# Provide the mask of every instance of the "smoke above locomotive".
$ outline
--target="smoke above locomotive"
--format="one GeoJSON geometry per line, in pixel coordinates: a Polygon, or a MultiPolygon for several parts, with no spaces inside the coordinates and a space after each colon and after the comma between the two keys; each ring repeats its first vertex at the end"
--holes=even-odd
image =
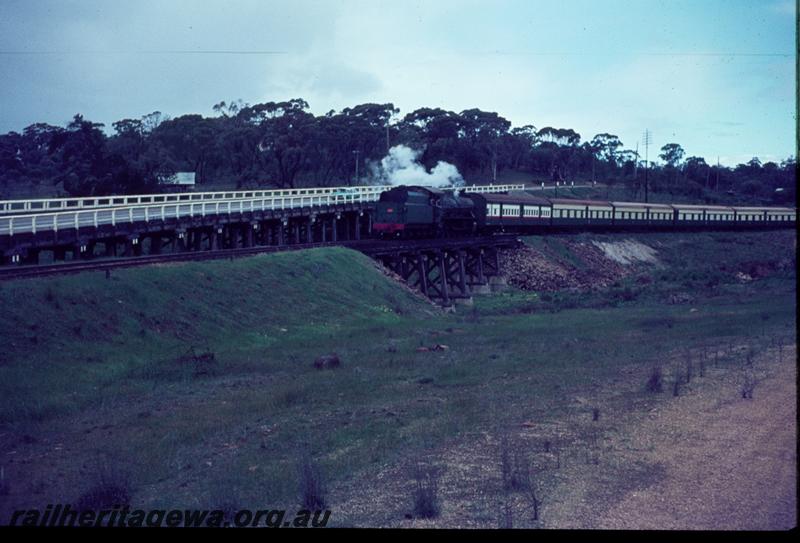
{"type": "Polygon", "coordinates": [[[464,185],[464,180],[455,165],[440,160],[429,172],[418,160],[423,151],[413,149],[404,145],[398,145],[391,148],[386,156],[379,163],[371,165],[372,177],[377,184],[398,186],[405,185],[411,185],[431,187],[459,187],[464,185]]]}

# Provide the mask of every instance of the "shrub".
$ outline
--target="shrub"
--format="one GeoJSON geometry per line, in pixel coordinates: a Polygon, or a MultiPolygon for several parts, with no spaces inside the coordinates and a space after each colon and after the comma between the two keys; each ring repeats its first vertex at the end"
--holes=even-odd
{"type": "Polygon", "coordinates": [[[693,370],[692,356],[691,351],[687,351],[686,370],[685,381],[688,385],[691,381],[693,370]]]}
{"type": "Polygon", "coordinates": [[[203,351],[197,352],[194,347],[190,347],[184,354],[175,359],[175,361],[179,367],[188,371],[195,377],[204,375],[209,376],[217,375],[218,363],[214,352],[208,351],[203,351]]]}
{"type": "Polygon", "coordinates": [[[756,385],[756,381],[755,377],[751,371],[746,371],[743,380],[740,391],[743,399],[753,399],[753,392],[756,385]]]}
{"type": "Polygon", "coordinates": [[[498,529],[513,529],[513,513],[510,502],[507,495],[506,495],[499,519],[498,520],[498,529]]]}
{"type": "Polygon", "coordinates": [[[229,523],[233,521],[236,514],[241,508],[239,496],[226,480],[220,480],[215,483],[210,492],[208,499],[209,509],[213,511],[221,511],[223,515],[223,521],[229,523]]]}
{"type": "Polygon", "coordinates": [[[8,481],[5,476],[4,468],[0,467],[0,496],[7,496],[10,492],[10,486],[8,481]]]}
{"type": "Polygon", "coordinates": [[[676,367],[674,374],[673,387],[673,396],[675,397],[679,396],[681,380],[680,370],[676,367]]]}
{"type": "Polygon", "coordinates": [[[500,443],[500,454],[501,472],[503,483],[503,489],[507,491],[512,490],[516,491],[528,489],[530,485],[530,470],[527,459],[519,443],[512,443],[508,436],[502,436],[500,443]]]}
{"type": "Polygon", "coordinates": [[[319,510],[326,508],[326,490],[321,470],[318,464],[314,462],[308,448],[304,448],[300,451],[298,463],[299,499],[301,504],[305,509],[312,510],[319,510]]]}
{"type": "Polygon", "coordinates": [[[75,502],[75,508],[80,511],[109,509],[130,505],[130,484],[129,477],[118,467],[105,462],[99,462],[90,479],[86,489],[75,502]]]}
{"type": "Polygon", "coordinates": [[[413,507],[414,515],[421,518],[435,518],[439,516],[440,512],[438,497],[439,474],[435,468],[423,465],[419,462],[415,462],[414,473],[415,486],[413,498],[413,507]]]}
{"type": "Polygon", "coordinates": [[[654,366],[652,369],[649,377],[646,384],[646,391],[653,393],[659,393],[663,391],[663,378],[661,368],[658,366],[654,366]]]}

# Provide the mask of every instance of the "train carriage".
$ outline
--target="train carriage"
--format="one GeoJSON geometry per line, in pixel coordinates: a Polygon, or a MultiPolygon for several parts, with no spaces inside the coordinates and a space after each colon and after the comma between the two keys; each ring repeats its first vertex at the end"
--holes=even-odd
{"type": "Polygon", "coordinates": [[[705,206],[705,223],[707,226],[718,227],[726,227],[734,224],[735,211],[732,207],[724,206],[705,206]]]}
{"type": "Polygon", "coordinates": [[[659,204],[635,202],[621,202],[615,201],[610,203],[614,207],[613,217],[615,226],[667,226],[672,224],[674,219],[674,210],[672,206],[664,204],[659,204]]]}
{"type": "Polygon", "coordinates": [[[475,215],[479,227],[500,230],[522,226],[548,226],[550,222],[552,207],[549,200],[522,192],[508,194],[494,193],[480,194],[474,193],[464,194],[463,196],[475,202],[475,215]]]}
{"type": "MultiPolygon", "coordinates": [[[[719,206],[696,205],[688,204],[673,204],[675,216],[674,220],[676,227],[690,228],[703,226],[707,224],[707,210],[711,209],[715,209],[719,206]]],[[[724,213],[721,207],[718,212],[721,216],[722,221],[727,220],[729,213],[724,213]]],[[[724,225],[724,222],[719,223],[724,225]]]]}
{"type": "Polygon", "coordinates": [[[549,199],[553,204],[553,217],[552,224],[555,226],[586,225],[611,225],[613,217],[613,207],[610,202],[585,200],[567,199],[549,199]]]}
{"type": "Polygon", "coordinates": [[[769,208],[761,207],[753,207],[749,206],[741,207],[738,206],[734,208],[735,214],[735,222],[737,226],[744,225],[751,227],[757,227],[766,226],[767,219],[766,219],[769,208]]]}
{"type": "Polygon", "coordinates": [[[783,224],[790,225],[796,223],[796,209],[784,207],[785,208],[769,208],[766,213],[766,220],[770,225],[783,224]]]}

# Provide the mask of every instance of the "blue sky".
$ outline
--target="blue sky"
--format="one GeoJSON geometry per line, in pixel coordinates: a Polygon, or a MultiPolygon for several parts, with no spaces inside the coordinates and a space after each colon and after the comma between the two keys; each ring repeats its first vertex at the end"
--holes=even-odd
{"type": "Polygon", "coordinates": [[[757,155],[763,160],[781,160],[796,153],[795,6],[794,0],[644,0],[562,1],[393,0],[389,1],[145,0],[2,0],[0,10],[0,132],[19,130],[34,122],[64,124],[76,113],[109,126],[113,121],[158,110],[172,117],[187,113],[210,115],[214,103],[238,99],[253,103],[303,97],[317,114],[366,102],[393,102],[404,114],[424,105],[457,111],[475,107],[500,113],[516,126],[528,124],[576,129],[585,140],[602,131],[618,135],[627,148],[634,149],[646,127],[653,132],[652,159],[664,143],[679,142],[687,153],[732,166],[757,155]]]}

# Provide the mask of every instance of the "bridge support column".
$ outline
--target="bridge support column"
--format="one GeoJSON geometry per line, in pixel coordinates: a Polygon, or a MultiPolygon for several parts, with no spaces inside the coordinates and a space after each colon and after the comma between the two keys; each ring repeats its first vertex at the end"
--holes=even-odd
{"type": "Polygon", "coordinates": [[[483,250],[480,250],[476,258],[477,269],[478,275],[478,282],[483,285],[486,285],[486,280],[483,267],[483,250]]]}
{"type": "Polygon", "coordinates": [[[314,220],[312,216],[308,221],[306,225],[306,242],[309,243],[313,243],[314,241],[314,237],[313,230],[314,220]]]}
{"type": "Polygon", "coordinates": [[[450,300],[448,284],[448,276],[445,256],[444,252],[440,252],[438,256],[440,290],[442,295],[443,305],[450,305],[450,300]]]}
{"type": "Polygon", "coordinates": [[[106,257],[117,257],[117,239],[115,238],[104,240],[105,254],[106,257]]]}
{"type": "Polygon", "coordinates": [[[417,263],[417,271],[419,278],[419,285],[422,292],[425,296],[428,296],[427,261],[426,263],[427,257],[420,253],[416,253],[417,263]]]}
{"type": "Polygon", "coordinates": [[[125,240],[125,247],[124,256],[128,257],[133,256],[141,256],[141,245],[139,237],[130,237],[125,240]]]}
{"type": "Polygon", "coordinates": [[[475,251],[468,251],[465,261],[466,273],[468,279],[467,283],[468,287],[472,293],[489,293],[490,291],[484,269],[484,259],[483,257],[484,251],[482,249],[475,251]]]}
{"type": "Polygon", "coordinates": [[[173,244],[173,252],[186,252],[187,241],[186,237],[188,232],[180,230],[175,231],[175,236],[173,244]]]}
{"type": "Polygon", "coordinates": [[[354,217],[354,236],[356,240],[361,240],[361,218],[362,212],[358,212],[354,217]]]}
{"type": "Polygon", "coordinates": [[[293,239],[295,244],[299,244],[300,242],[300,226],[296,221],[293,225],[293,239]]]}
{"type": "Polygon", "coordinates": [[[224,230],[223,237],[221,241],[221,248],[228,249],[234,249],[238,247],[238,229],[236,225],[228,223],[224,226],[224,230]]]}
{"type": "Polygon", "coordinates": [[[160,233],[150,236],[150,251],[149,249],[150,254],[160,254],[162,249],[163,240],[160,233]]]}
{"type": "Polygon", "coordinates": [[[470,293],[468,287],[466,283],[465,264],[465,256],[464,251],[458,250],[458,262],[459,282],[459,286],[462,295],[466,297],[470,297],[470,293]]]}
{"type": "Polygon", "coordinates": [[[339,216],[338,214],[333,216],[332,223],[332,241],[337,243],[338,239],[338,222],[339,216]]]}
{"type": "MultiPolygon", "coordinates": [[[[192,233],[192,239],[193,247],[195,251],[199,251],[203,250],[203,230],[199,229],[195,229],[192,233]]],[[[208,237],[211,235],[209,231],[208,237]]]]}
{"type": "Polygon", "coordinates": [[[90,259],[94,256],[95,241],[83,241],[76,244],[75,249],[75,253],[82,259],[90,259]]]}
{"type": "Polygon", "coordinates": [[[248,222],[244,223],[244,227],[243,246],[246,247],[252,247],[253,245],[254,233],[254,229],[258,228],[258,223],[252,224],[248,222]]]}
{"type": "Polygon", "coordinates": [[[22,260],[25,264],[32,265],[38,265],[39,261],[40,249],[36,248],[29,248],[25,253],[22,260]]]}
{"type": "Polygon", "coordinates": [[[23,261],[22,257],[19,253],[15,253],[4,255],[0,252],[0,263],[5,264],[14,264],[18,265],[23,261]]]}
{"type": "Polygon", "coordinates": [[[59,261],[66,261],[66,258],[67,248],[63,246],[57,246],[59,247],[55,247],[53,251],[54,255],[54,260],[59,261]]]}

